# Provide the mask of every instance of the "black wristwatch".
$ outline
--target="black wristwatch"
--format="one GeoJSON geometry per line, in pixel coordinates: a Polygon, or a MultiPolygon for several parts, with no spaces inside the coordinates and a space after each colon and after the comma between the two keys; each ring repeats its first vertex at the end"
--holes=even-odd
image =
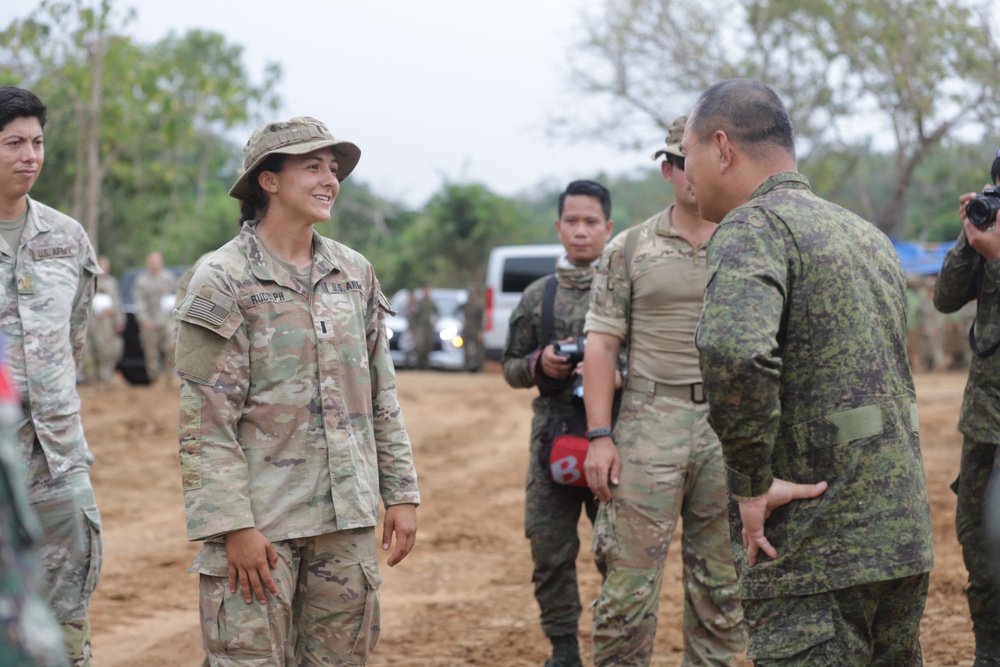
{"type": "Polygon", "coordinates": [[[600,428],[589,429],[586,433],[586,438],[591,441],[601,437],[611,437],[612,433],[612,429],[608,427],[598,427],[600,428]]]}

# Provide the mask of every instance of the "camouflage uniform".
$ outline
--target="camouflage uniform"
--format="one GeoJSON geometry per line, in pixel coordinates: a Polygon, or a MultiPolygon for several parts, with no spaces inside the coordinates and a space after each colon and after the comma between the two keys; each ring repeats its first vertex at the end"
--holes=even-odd
{"type": "Polygon", "coordinates": [[[826,492],[812,500],[798,500],[775,509],[766,521],[766,536],[779,555],[773,561],[761,552],[757,565],[749,567],[741,536],[742,524],[737,501],[730,501],[730,530],[749,636],[747,654],[760,665],[874,664],[920,665],[919,624],[933,560],[929,506],[920,451],[914,387],[906,354],[906,300],[904,276],[890,241],[867,221],[813,195],[803,175],[779,172],[765,181],[745,204],[730,211],[710,241],[705,306],[696,337],[710,410],[710,423],[722,441],[729,493],[740,498],[763,496],[775,478],[800,483],[829,482],[826,492]]]}
{"type": "MultiPolygon", "coordinates": [[[[968,600],[976,642],[977,667],[1000,664],[1000,596],[990,583],[991,565],[984,534],[983,519],[987,480],[995,463],[997,447],[1000,442],[1000,353],[972,356],[958,427],[964,437],[959,477],[953,486],[958,495],[956,527],[969,577],[968,600]]],[[[982,275],[982,289],[975,319],[976,344],[984,352],[1000,340],[1000,261],[986,261],[968,243],[963,230],[959,236],[956,246],[947,253],[935,290],[934,304],[943,312],[953,312],[976,300],[978,276],[982,275]]]]}
{"type": "Polygon", "coordinates": [[[944,368],[946,331],[944,318],[935,308],[933,304],[933,277],[928,275],[918,290],[919,302],[918,308],[922,342],[921,349],[921,365],[927,372],[944,368]]]}
{"type": "Polygon", "coordinates": [[[153,382],[158,379],[165,369],[173,368],[174,363],[175,332],[170,310],[165,310],[162,304],[164,297],[176,295],[177,281],[173,273],[163,268],[156,277],[144,270],[135,280],[132,291],[135,313],[149,381],[153,382]],[[152,324],[151,328],[146,327],[147,322],[152,324]]]}
{"type": "Polygon", "coordinates": [[[89,319],[83,359],[84,379],[89,384],[94,383],[107,384],[113,379],[115,369],[123,351],[123,341],[120,332],[124,330],[125,316],[122,306],[118,281],[110,274],[102,274],[97,278],[96,293],[105,295],[111,299],[111,306],[104,310],[100,310],[95,306],[89,319]]]}
{"type": "Polygon", "coordinates": [[[601,505],[593,541],[594,554],[608,562],[608,574],[593,612],[595,665],[649,665],[652,654],[657,623],[658,601],[667,554],[678,518],[683,524],[684,665],[729,665],[745,643],[736,577],[729,553],[724,470],[720,445],[707,423],[708,409],[702,395],[693,336],[702,299],[705,265],[705,246],[695,248],[672,229],[670,208],[647,220],[640,228],[618,234],[605,251],[595,278],[585,330],[614,336],[630,343],[629,366],[620,416],[614,430],[614,441],[622,461],[618,486],[611,486],[612,501],[601,505]],[[639,234],[629,272],[626,267],[625,240],[629,234],[639,234]]]}
{"type": "MultiPolygon", "coordinates": [[[[532,551],[534,594],[540,608],[542,629],[547,638],[576,636],[582,610],[576,574],[576,559],[579,549],[578,523],[582,507],[592,523],[596,515],[598,501],[589,489],[554,483],[541,459],[541,450],[551,439],[553,430],[561,430],[562,420],[577,418],[572,391],[572,378],[534,398],[528,468],[526,478],[525,529],[532,551]]],[[[513,388],[532,388],[536,386],[536,376],[541,374],[540,350],[551,342],[542,339],[541,320],[542,299],[550,275],[535,281],[526,288],[509,321],[509,331],[501,362],[505,380],[513,388]]],[[[589,292],[594,271],[593,266],[575,267],[562,260],[557,269],[557,288],[553,306],[553,335],[556,341],[581,336],[589,300],[589,292]]],[[[587,426],[584,420],[577,425],[580,436],[587,426]]]]}
{"type": "Polygon", "coordinates": [[[481,369],[484,357],[482,340],[484,319],[484,306],[482,300],[476,295],[465,303],[462,308],[463,318],[462,336],[464,341],[465,353],[465,369],[473,372],[481,369]]]}
{"type": "MultiPolygon", "coordinates": [[[[16,425],[20,417],[19,400],[5,367],[0,369],[0,665],[31,667],[66,667],[68,662],[60,628],[41,592],[43,583],[38,565],[36,549],[41,537],[41,528],[28,500],[18,453],[16,425]]],[[[4,356],[0,340],[0,360],[4,356]]]]}
{"type": "Polygon", "coordinates": [[[68,652],[73,666],[90,665],[90,630],[87,616],[90,596],[98,581],[101,564],[100,520],[88,472],[93,460],[85,439],[80,418],[80,402],[75,383],[94,291],[94,277],[101,271],[85,231],[75,220],[28,198],[28,217],[20,247],[15,254],[4,244],[0,251],[0,330],[7,337],[9,365],[16,384],[30,409],[19,425],[22,462],[28,469],[29,497],[42,525],[43,539],[38,553],[45,574],[48,599],[62,628],[68,652]]]}
{"type": "Polygon", "coordinates": [[[178,309],[177,371],[182,379],[179,432],[181,469],[189,540],[207,540],[190,570],[201,574],[203,635],[214,666],[284,665],[286,648],[298,661],[307,653],[330,664],[363,664],[377,639],[379,623],[378,574],[374,535],[380,495],[385,506],[419,502],[411,446],[402,422],[384,324],[384,312],[390,309],[370,265],[360,254],[314,233],[311,283],[303,283],[265,250],[254,222],[248,222],[237,237],[206,260],[193,277],[187,297],[178,309]],[[253,526],[271,541],[280,558],[273,575],[280,591],[277,599],[268,594],[267,605],[245,604],[241,595],[228,593],[225,533],[253,526]]]}
{"type": "Polygon", "coordinates": [[[429,355],[433,348],[434,340],[434,321],[438,313],[436,306],[429,294],[422,289],[420,293],[420,299],[416,298],[416,292],[411,293],[411,299],[409,303],[408,326],[414,337],[415,342],[416,364],[416,369],[427,369],[429,365],[429,355]]]}

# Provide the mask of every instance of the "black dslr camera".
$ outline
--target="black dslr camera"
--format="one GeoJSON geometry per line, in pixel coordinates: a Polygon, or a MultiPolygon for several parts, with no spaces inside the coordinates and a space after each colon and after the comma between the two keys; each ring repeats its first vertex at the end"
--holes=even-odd
{"type": "Polygon", "coordinates": [[[578,364],[583,361],[586,341],[585,337],[579,337],[570,342],[564,343],[555,342],[553,345],[555,354],[566,358],[568,362],[574,367],[578,364]]]}
{"type": "Polygon", "coordinates": [[[967,204],[966,213],[969,222],[977,227],[991,224],[997,219],[997,215],[1000,210],[1000,189],[992,186],[987,186],[982,193],[967,204]]]}

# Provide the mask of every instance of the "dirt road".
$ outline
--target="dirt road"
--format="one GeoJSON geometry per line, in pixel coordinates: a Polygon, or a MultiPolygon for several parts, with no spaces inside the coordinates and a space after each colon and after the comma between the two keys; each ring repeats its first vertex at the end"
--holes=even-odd
{"type": "MultiPolygon", "coordinates": [[[[539,628],[530,581],[530,554],[523,533],[523,483],[526,466],[531,392],[510,390],[494,370],[480,375],[404,372],[398,378],[405,420],[413,440],[423,501],[417,547],[404,562],[392,569],[383,566],[383,635],[370,666],[453,667],[468,665],[495,667],[541,666],[549,648],[539,628]]],[[[97,499],[104,518],[105,566],[92,606],[93,643],[96,667],[196,667],[202,656],[198,626],[196,577],[185,572],[199,547],[186,542],[176,449],[177,392],[164,387],[144,388],[121,386],[103,392],[83,387],[85,429],[97,461],[92,471],[97,499]]],[[[933,505],[936,564],[922,629],[925,664],[931,667],[969,667],[973,654],[971,627],[962,591],[966,577],[954,531],[954,494],[947,488],[957,473],[961,440],[955,429],[965,375],[941,373],[918,376],[921,429],[928,483],[933,505]]],[[[671,551],[661,599],[657,652],[652,663],[658,667],[679,666],[682,643],[680,627],[681,600],[679,548],[671,551]]],[[[578,562],[585,605],[596,596],[600,579],[585,548],[578,562]]],[[[589,612],[580,620],[584,654],[589,654],[589,612]]],[[[589,526],[583,521],[584,544],[589,543],[589,526]]]]}

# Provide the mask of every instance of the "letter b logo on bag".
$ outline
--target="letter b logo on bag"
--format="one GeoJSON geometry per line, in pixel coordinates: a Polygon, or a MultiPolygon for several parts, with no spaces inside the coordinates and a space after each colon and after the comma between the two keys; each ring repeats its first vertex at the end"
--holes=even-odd
{"type": "Polygon", "coordinates": [[[552,479],[555,483],[587,488],[587,483],[583,470],[583,466],[589,446],[589,441],[585,438],[568,434],[559,436],[554,439],[549,459],[549,472],[552,479]]]}

